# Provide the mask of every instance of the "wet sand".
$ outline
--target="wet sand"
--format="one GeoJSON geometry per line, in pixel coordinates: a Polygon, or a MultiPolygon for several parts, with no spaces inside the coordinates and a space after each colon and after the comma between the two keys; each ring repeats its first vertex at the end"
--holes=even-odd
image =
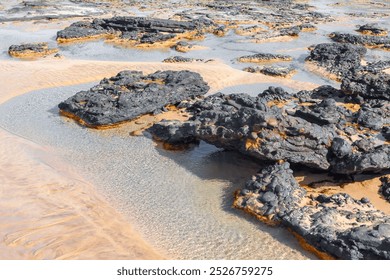
{"type": "Polygon", "coordinates": [[[0,259],[160,259],[161,255],[144,242],[138,234],[134,232],[128,222],[97,193],[93,186],[82,180],[72,168],[62,163],[45,148],[4,131],[0,131],[0,166],[0,179],[1,183],[0,192],[0,259]]]}

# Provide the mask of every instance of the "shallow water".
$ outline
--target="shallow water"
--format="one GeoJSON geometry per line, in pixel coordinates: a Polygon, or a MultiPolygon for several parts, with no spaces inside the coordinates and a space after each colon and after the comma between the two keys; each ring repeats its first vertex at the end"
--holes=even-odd
{"type": "MultiPolygon", "coordinates": [[[[15,98],[0,106],[0,126],[11,132],[43,145],[51,147],[53,152],[78,169],[85,178],[95,184],[99,189],[131,222],[144,238],[169,258],[196,259],[292,259],[314,258],[311,254],[303,251],[292,236],[284,228],[272,228],[264,225],[238,210],[231,209],[234,190],[241,188],[244,182],[261,167],[236,153],[221,151],[202,142],[199,146],[187,151],[175,152],[162,150],[148,137],[133,137],[117,133],[115,129],[108,131],[97,131],[84,128],[58,115],[57,104],[80,90],[87,89],[95,83],[83,85],[37,91],[15,98]]],[[[183,54],[170,49],[162,50],[144,50],[123,48],[98,41],[85,42],[59,46],[61,55],[73,59],[127,61],[160,61],[172,55],[209,59],[218,59],[237,69],[257,65],[253,63],[237,63],[236,57],[261,52],[281,53],[293,56],[294,60],[285,64],[291,64],[298,70],[292,79],[320,84],[338,84],[308,71],[304,62],[308,54],[308,45],[330,41],[328,34],[335,31],[354,32],[357,24],[375,21],[390,29],[390,21],[386,18],[368,18],[362,20],[354,18],[339,22],[319,25],[317,31],[300,34],[298,39],[287,42],[278,42],[258,44],[249,42],[245,37],[236,35],[232,30],[223,38],[208,35],[205,40],[197,43],[208,48],[183,54]]],[[[0,24],[0,59],[9,59],[6,51],[11,44],[46,41],[52,46],[56,47],[55,36],[57,29],[31,30],[22,25],[13,26],[0,24]]],[[[343,15],[348,12],[384,12],[379,8],[364,10],[362,6],[352,9],[348,6],[328,7],[329,1],[315,1],[314,5],[334,15],[343,15]]],[[[244,92],[255,95],[274,84],[254,84],[226,88],[220,91],[225,93],[244,92]]],[[[390,59],[390,53],[369,49],[366,60],[390,59]]],[[[134,9],[133,13],[151,13],[134,9]]]]}
{"type": "Polygon", "coordinates": [[[294,238],[284,228],[272,228],[264,225],[240,211],[231,208],[234,190],[240,188],[247,179],[259,169],[259,165],[231,152],[223,152],[212,146],[203,143],[188,151],[176,152],[161,150],[148,137],[133,137],[116,134],[115,130],[101,131],[86,129],[58,115],[56,104],[80,90],[89,88],[92,84],[52,89],[34,92],[15,98],[0,106],[0,126],[11,132],[45,146],[52,147],[54,152],[78,169],[85,178],[95,184],[103,194],[124,213],[145,239],[170,258],[200,259],[291,259],[314,258],[311,254],[302,251],[294,238]]]}

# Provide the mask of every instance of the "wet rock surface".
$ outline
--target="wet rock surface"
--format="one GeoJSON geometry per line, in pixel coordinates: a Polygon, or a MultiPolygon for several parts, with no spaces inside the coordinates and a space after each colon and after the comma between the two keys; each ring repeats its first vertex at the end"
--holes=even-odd
{"type": "Polygon", "coordinates": [[[140,17],[118,16],[113,18],[103,19],[95,19],[91,22],[85,21],[76,22],[57,33],[57,41],[61,42],[65,42],[93,38],[105,38],[118,39],[139,44],[153,44],[182,38],[191,39],[201,35],[205,31],[216,26],[213,22],[205,18],[200,18],[190,21],[180,21],[164,19],[148,18],[140,17]]]}
{"type": "Polygon", "coordinates": [[[182,101],[194,98],[206,94],[209,89],[207,84],[198,73],[187,71],[159,71],[149,75],[143,75],[143,73],[138,71],[122,71],[116,76],[109,79],[103,79],[100,83],[89,90],[79,92],[65,101],[59,104],[59,108],[64,115],[71,117],[90,127],[108,126],[130,120],[146,114],[155,114],[161,112],[168,105],[175,105],[182,101]]]}
{"type": "Polygon", "coordinates": [[[292,57],[287,55],[276,54],[264,53],[258,53],[256,54],[243,56],[238,58],[237,60],[240,62],[261,62],[280,61],[291,61],[292,59],[292,57]]]}
{"type": "Polygon", "coordinates": [[[388,31],[386,28],[383,28],[378,25],[379,24],[373,23],[369,23],[371,24],[366,24],[358,27],[357,31],[363,34],[368,35],[379,36],[383,36],[387,35],[388,31]]]}
{"type": "Polygon", "coordinates": [[[343,99],[349,99],[344,92],[325,85],[312,91],[303,91],[293,94],[286,92],[280,88],[270,88],[256,97],[252,97],[245,94],[234,94],[230,95],[216,94],[196,102],[187,108],[193,115],[192,119],[182,124],[166,122],[156,124],[150,130],[157,138],[167,142],[178,139],[177,135],[171,135],[163,130],[184,135],[188,138],[192,138],[205,141],[218,147],[230,150],[236,150],[242,153],[261,160],[277,161],[283,160],[321,170],[328,170],[337,174],[352,174],[370,171],[379,172],[390,168],[389,147],[386,143],[374,139],[381,136],[382,128],[390,124],[388,102],[380,103],[383,107],[373,107],[369,104],[360,105],[356,111],[347,108],[356,104],[343,103],[343,99]],[[346,142],[340,146],[339,141],[346,142]]]}
{"type": "Polygon", "coordinates": [[[242,70],[247,72],[254,73],[260,73],[265,75],[283,77],[288,77],[294,74],[295,70],[292,66],[286,66],[272,65],[272,66],[252,67],[247,67],[242,70]]]}
{"type": "Polygon", "coordinates": [[[204,59],[189,58],[180,56],[174,56],[167,58],[162,61],[165,63],[183,63],[200,62],[204,62],[204,59]]]}
{"type": "Polygon", "coordinates": [[[380,179],[382,184],[381,185],[379,191],[380,194],[389,202],[390,202],[390,179],[387,175],[386,177],[383,177],[380,179]]]}
{"type": "Polygon", "coordinates": [[[357,200],[344,193],[336,194],[328,196],[323,194],[315,195],[308,195],[305,189],[300,186],[293,177],[293,172],[287,162],[268,166],[246,183],[244,188],[236,194],[235,207],[246,211],[270,223],[282,223],[291,229],[304,239],[307,243],[321,252],[340,259],[390,259],[390,217],[375,209],[371,203],[366,199],[357,200]]]}
{"type": "Polygon", "coordinates": [[[329,72],[335,75],[340,78],[346,76],[350,74],[350,72],[354,71],[361,66],[361,61],[363,57],[366,53],[366,48],[359,46],[355,46],[351,44],[335,43],[323,43],[315,46],[311,51],[309,56],[307,60],[315,63],[319,66],[325,68],[329,72]]]}
{"type": "Polygon", "coordinates": [[[15,57],[22,57],[20,58],[27,57],[25,58],[32,57],[41,57],[58,52],[58,49],[53,48],[49,48],[48,43],[32,43],[28,44],[16,45],[11,45],[9,48],[8,52],[10,56],[15,57]]]}
{"type": "Polygon", "coordinates": [[[386,36],[379,36],[381,37],[376,36],[362,35],[357,35],[345,33],[344,33],[335,32],[330,34],[330,38],[334,41],[341,43],[348,43],[356,45],[360,45],[372,48],[379,48],[387,50],[390,50],[390,37],[386,36]]]}

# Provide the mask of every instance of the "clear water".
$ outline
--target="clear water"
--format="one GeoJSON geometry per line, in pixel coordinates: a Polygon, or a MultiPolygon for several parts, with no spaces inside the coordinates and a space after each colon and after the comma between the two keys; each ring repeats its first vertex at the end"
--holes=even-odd
{"type": "Polygon", "coordinates": [[[94,183],[103,194],[124,213],[145,239],[169,257],[182,259],[291,259],[314,258],[311,254],[304,252],[293,237],[283,228],[272,228],[264,225],[240,211],[231,208],[234,190],[240,188],[246,180],[260,168],[258,164],[248,160],[236,153],[223,151],[204,143],[188,151],[176,152],[159,149],[152,140],[146,137],[134,137],[118,134],[115,130],[101,131],[86,129],[58,115],[56,107],[58,103],[80,90],[89,88],[92,84],[52,89],[34,92],[15,98],[0,106],[0,126],[11,132],[45,146],[50,146],[62,158],[77,168],[86,179],[94,183]]]}
{"type": "MultiPolygon", "coordinates": [[[[79,170],[87,179],[95,184],[120,211],[124,213],[144,238],[170,258],[197,259],[298,259],[315,257],[301,249],[294,238],[284,228],[272,228],[264,225],[240,211],[231,209],[234,190],[240,188],[247,179],[259,169],[259,165],[231,152],[224,152],[204,143],[188,151],[176,152],[162,150],[148,137],[132,137],[117,133],[115,129],[103,132],[84,128],[58,115],[57,104],[80,90],[87,89],[95,83],[83,85],[37,91],[15,98],[0,106],[0,126],[16,134],[43,145],[52,147],[54,152],[79,170]]],[[[326,36],[333,31],[354,32],[356,25],[375,21],[390,29],[390,18],[370,16],[362,19],[353,18],[346,21],[319,25],[317,32],[301,33],[298,39],[288,42],[255,44],[232,32],[221,38],[209,34],[204,41],[196,43],[208,48],[183,54],[172,50],[149,50],[127,49],[97,41],[58,46],[61,54],[71,59],[127,61],[160,61],[172,55],[209,59],[218,59],[237,69],[256,65],[236,62],[237,57],[258,52],[278,53],[291,55],[294,59],[291,63],[298,71],[291,79],[321,84],[338,84],[308,71],[303,63],[308,54],[307,46],[331,40],[326,36]]],[[[0,24],[0,59],[10,59],[7,54],[8,47],[12,44],[47,41],[53,47],[57,46],[55,39],[56,29],[26,28],[27,23],[19,25],[0,24]]],[[[371,15],[376,12],[390,12],[382,8],[365,9],[364,4],[356,6],[328,6],[337,1],[311,1],[320,10],[339,16],[352,12],[361,12],[371,15]]],[[[226,93],[245,92],[254,95],[275,84],[260,85],[254,84],[227,88],[221,91],[226,93]]],[[[390,59],[390,52],[369,49],[366,60],[390,59]]],[[[152,12],[133,9],[136,14],[147,15],[152,12]]]]}

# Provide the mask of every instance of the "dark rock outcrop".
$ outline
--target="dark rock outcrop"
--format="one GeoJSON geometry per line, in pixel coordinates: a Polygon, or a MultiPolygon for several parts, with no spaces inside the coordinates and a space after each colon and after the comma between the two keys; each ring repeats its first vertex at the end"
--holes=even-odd
{"type": "Polygon", "coordinates": [[[257,54],[243,56],[238,58],[237,60],[240,62],[260,62],[279,61],[291,61],[292,59],[292,57],[287,55],[273,54],[267,53],[255,53],[257,54]]]}
{"type": "Polygon", "coordinates": [[[206,30],[206,29],[215,27],[215,25],[210,19],[200,18],[190,21],[178,21],[172,20],[137,17],[126,17],[120,16],[106,19],[94,19],[92,22],[82,21],[74,23],[57,33],[57,41],[61,42],[100,37],[117,37],[117,38],[151,44],[172,39],[178,35],[188,32],[201,32],[206,30]]]}
{"type": "Polygon", "coordinates": [[[288,66],[272,65],[273,66],[253,67],[247,67],[242,70],[247,72],[254,73],[260,73],[265,75],[283,77],[287,77],[292,75],[295,71],[295,70],[292,66],[288,66]]]}
{"type": "Polygon", "coordinates": [[[366,53],[366,48],[359,46],[355,46],[351,44],[335,43],[323,43],[315,46],[311,51],[309,56],[307,60],[315,63],[319,66],[325,68],[327,71],[336,75],[340,78],[345,76],[359,68],[361,64],[361,59],[366,53]]]}
{"type": "Polygon", "coordinates": [[[341,89],[347,93],[360,96],[366,99],[390,100],[390,75],[382,72],[376,73],[368,73],[361,72],[351,75],[345,76],[342,80],[341,89]]]}
{"type": "Polygon", "coordinates": [[[87,91],[82,91],[77,93],[65,101],[59,104],[59,108],[64,115],[70,116],[90,127],[106,126],[130,120],[145,114],[162,112],[164,106],[177,104],[182,101],[194,98],[206,94],[209,89],[207,84],[198,73],[187,71],[159,71],[149,75],[145,75],[141,72],[135,71],[122,71],[116,76],[109,79],[104,79],[96,86],[87,91]]]}
{"type": "Polygon", "coordinates": [[[44,56],[58,52],[58,49],[53,48],[49,48],[48,43],[33,43],[33,44],[11,45],[9,48],[8,52],[10,56],[23,58],[24,57],[28,58],[29,57],[40,57],[44,56]]]}
{"type": "Polygon", "coordinates": [[[388,103],[366,104],[361,105],[358,111],[348,109],[349,103],[343,103],[342,99],[349,99],[342,91],[324,86],[311,91],[302,91],[295,94],[291,94],[279,88],[271,88],[254,97],[243,94],[224,95],[219,93],[197,101],[187,106],[187,110],[194,114],[189,120],[183,123],[166,121],[155,124],[150,130],[152,134],[162,141],[174,144],[180,143],[180,134],[187,141],[191,139],[203,140],[218,147],[230,150],[236,150],[259,160],[278,161],[282,160],[320,170],[327,170],[337,174],[354,174],[364,172],[380,172],[390,168],[389,145],[380,140],[372,141],[382,135],[382,128],[390,124],[390,113],[388,103]]]}
{"type": "Polygon", "coordinates": [[[380,178],[381,182],[381,185],[379,189],[379,193],[389,202],[390,202],[390,177],[386,176],[380,178]]]}
{"type": "Polygon", "coordinates": [[[180,56],[172,56],[174,57],[170,57],[163,60],[164,63],[182,63],[199,62],[204,62],[204,60],[202,59],[189,58],[180,56]]]}
{"type": "Polygon", "coordinates": [[[379,24],[373,23],[369,23],[358,27],[357,31],[363,34],[367,35],[380,36],[384,36],[388,33],[386,28],[383,28],[378,25],[379,24]]]}
{"type": "Polygon", "coordinates": [[[390,37],[384,36],[379,36],[381,37],[376,36],[362,35],[356,35],[344,33],[335,32],[330,34],[330,38],[334,41],[341,43],[348,43],[356,45],[360,45],[373,48],[380,48],[390,50],[390,37]]]}
{"type": "Polygon", "coordinates": [[[314,195],[308,195],[305,189],[299,186],[294,177],[288,163],[269,165],[246,183],[244,188],[236,194],[235,207],[246,211],[269,223],[282,223],[299,235],[310,245],[321,252],[340,259],[390,259],[390,217],[375,209],[371,203],[366,199],[357,200],[344,193],[329,195],[320,194],[314,195]]]}

